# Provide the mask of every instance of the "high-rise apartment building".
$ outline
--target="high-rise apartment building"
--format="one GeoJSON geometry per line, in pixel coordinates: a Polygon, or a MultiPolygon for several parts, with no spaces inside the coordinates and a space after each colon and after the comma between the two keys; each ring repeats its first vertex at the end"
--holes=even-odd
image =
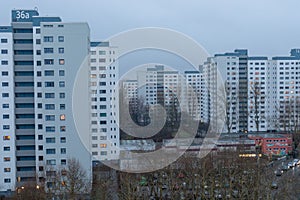
{"type": "Polygon", "coordinates": [[[292,131],[299,126],[300,97],[299,97],[300,51],[299,49],[291,49],[291,56],[278,56],[271,59],[263,56],[248,57],[247,50],[236,50],[232,53],[217,54],[213,57],[209,58],[203,66],[203,73],[206,90],[204,104],[204,112],[208,116],[204,119],[209,122],[213,117],[215,104],[213,103],[218,96],[213,96],[216,92],[216,84],[218,70],[221,75],[226,93],[226,115],[224,131],[228,131],[232,133],[250,131],[270,131],[277,130],[292,131]]]}
{"type": "Polygon", "coordinates": [[[75,158],[79,160],[83,168],[89,173],[91,169],[90,154],[81,142],[74,122],[72,110],[72,102],[73,88],[78,69],[89,54],[90,42],[90,31],[87,23],[63,23],[59,17],[40,17],[37,10],[13,10],[11,26],[0,26],[1,50],[1,104],[1,131],[3,135],[1,139],[1,154],[0,190],[12,190],[28,181],[33,181],[44,176],[49,166],[53,169],[67,165],[68,158],[75,158]]]}
{"type": "Polygon", "coordinates": [[[119,159],[119,148],[120,144],[119,139],[119,128],[118,124],[119,112],[119,87],[118,89],[119,71],[117,57],[117,48],[109,45],[109,42],[91,42],[90,72],[91,107],[91,146],[92,158],[94,161],[105,160],[115,160],[119,159]]]}

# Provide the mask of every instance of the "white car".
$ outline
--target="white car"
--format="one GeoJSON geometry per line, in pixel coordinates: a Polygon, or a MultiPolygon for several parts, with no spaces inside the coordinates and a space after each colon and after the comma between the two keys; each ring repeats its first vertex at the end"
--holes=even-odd
{"type": "Polygon", "coordinates": [[[299,165],[300,165],[300,160],[299,159],[295,159],[293,160],[294,166],[299,165]]]}
{"type": "Polygon", "coordinates": [[[289,162],[288,164],[288,168],[293,168],[294,167],[294,163],[293,162],[289,162]]]}

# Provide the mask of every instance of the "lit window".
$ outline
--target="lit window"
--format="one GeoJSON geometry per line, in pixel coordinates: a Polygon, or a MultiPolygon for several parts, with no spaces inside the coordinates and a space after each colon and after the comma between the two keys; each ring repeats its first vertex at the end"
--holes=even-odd
{"type": "Polygon", "coordinates": [[[65,120],[65,114],[61,114],[63,115],[60,115],[60,120],[63,121],[65,120]]]}
{"type": "Polygon", "coordinates": [[[107,144],[100,144],[100,148],[106,148],[107,146],[107,144]]]}
{"type": "Polygon", "coordinates": [[[64,65],[65,64],[65,60],[63,59],[59,59],[59,63],[60,65],[64,65]]]}
{"type": "Polygon", "coordinates": [[[10,140],[10,136],[3,136],[3,140],[10,140]]]}

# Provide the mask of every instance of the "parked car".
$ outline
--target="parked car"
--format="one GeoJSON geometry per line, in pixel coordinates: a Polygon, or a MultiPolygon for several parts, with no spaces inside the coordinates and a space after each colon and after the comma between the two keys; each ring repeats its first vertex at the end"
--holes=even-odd
{"type": "Polygon", "coordinates": [[[281,168],[282,171],[286,171],[290,168],[286,165],[283,165],[281,168]]]}
{"type": "Polygon", "coordinates": [[[294,159],[293,162],[294,166],[299,165],[300,165],[300,160],[298,159],[294,159]]]}
{"type": "Polygon", "coordinates": [[[272,182],[271,187],[273,189],[278,189],[278,184],[276,182],[272,182]]]}
{"type": "Polygon", "coordinates": [[[289,162],[288,164],[288,168],[293,168],[294,166],[293,162],[289,162]]]}
{"type": "Polygon", "coordinates": [[[275,171],[275,175],[277,176],[281,176],[283,172],[281,169],[279,169],[275,171]]]}

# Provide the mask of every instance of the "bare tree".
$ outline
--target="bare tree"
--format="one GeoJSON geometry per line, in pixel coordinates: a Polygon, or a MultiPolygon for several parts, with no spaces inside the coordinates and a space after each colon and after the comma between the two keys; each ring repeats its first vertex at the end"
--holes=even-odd
{"type": "Polygon", "coordinates": [[[261,112],[260,111],[260,106],[265,99],[265,98],[261,91],[261,86],[259,82],[255,81],[251,84],[250,89],[250,97],[249,95],[250,101],[250,117],[254,120],[257,133],[259,131],[260,123],[260,122],[263,118],[263,116],[261,112]],[[251,114],[254,113],[254,115],[251,114]]]}

